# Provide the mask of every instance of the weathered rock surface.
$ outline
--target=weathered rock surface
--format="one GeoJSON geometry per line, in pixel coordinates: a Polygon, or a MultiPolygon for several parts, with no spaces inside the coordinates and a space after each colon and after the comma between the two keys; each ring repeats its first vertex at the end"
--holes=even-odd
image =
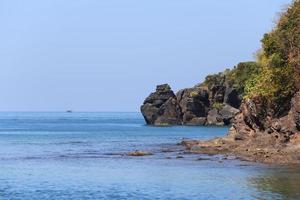
{"type": "Polygon", "coordinates": [[[182,123],[181,111],[179,106],[175,95],[168,84],[164,84],[162,85],[158,85],[155,92],[150,94],[146,99],[141,107],[141,111],[144,117],[147,124],[154,125],[178,125],[182,123]]]}
{"type": "Polygon", "coordinates": [[[151,93],[145,100],[141,107],[141,111],[147,124],[154,125],[217,125],[222,126],[231,124],[234,117],[239,111],[236,107],[240,105],[238,93],[232,88],[219,85],[212,86],[212,90],[206,87],[196,86],[192,88],[188,88],[178,91],[176,96],[167,83],[162,85],[158,85],[155,92],[151,93]],[[219,105],[219,108],[214,108],[215,105],[219,105]]]}
{"type": "Polygon", "coordinates": [[[219,110],[215,108],[209,111],[207,118],[207,124],[210,125],[217,125],[221,126],[226,125],[230,125],[232,122],[236,114],[237,114],[241,111],[227,104],[226,104],[219,110]]]}
{"type": "Polygon", "coordinates": [[[204,125],[206,121],[206,117],[209,109],[209,104],[210,106],[208,91],[200,88],[187,88],[189,89],[185,89],[181,90],[176,94],[177,100],[181,109],[182,115],[182,120],[183,124],[190,125],[204,125]]]}
{"type": "Polygon", "coordinates": [[[300,92],[298,92],[298,94],[297,92],[292,100],[291,105],[291,109],[289,114],[294,127],[297,131],[300,131],[300,92]]]}
{"type": "Polygon", "coordinates": [[[224,101],[224,99],[226,88],[224,85],[213,85],[210,89],[211,95],[210,93],[210,98],[212,103],[223,103],[224,101]]]}
{"type": "Polygon", "coordinates": [[[241,99],[240,95],[236,89],[231,87],[227,87],[225,91],[224,98],[224,103],[225,103],[233,107],[238,109],[240,107],[241,103],[241,99]]]}
{"type": "MultiPolygon", "coordinates": [[[[239,112],[234,116],[232,127],[231,127],[227,136],[207,141],[185,141],[181,143],[188,148],[193,153],[199,153],[235,155],[244,160],[267,163],[286,164],[300,164],[300,133],[299,129],[300,119],[300,91],[293,96],[290,102],[290,106],[286,107],[290,109],[287,115],[277,117],[276,113],[270,111],[266,101],[262,98],[258,97],[243,101],[239,112]]],[[[210,111],[212,116],[221,115],[215,110],[210,111]]]]}
{"type": "Polygon", "coordinates": [[[223,126],[224,124],[223,119],[222,121],[221,115],[220,115],[218,110],[217,109],[213,109],[208,112],[207,121],[207,125],[216,125],[223,126]]]}

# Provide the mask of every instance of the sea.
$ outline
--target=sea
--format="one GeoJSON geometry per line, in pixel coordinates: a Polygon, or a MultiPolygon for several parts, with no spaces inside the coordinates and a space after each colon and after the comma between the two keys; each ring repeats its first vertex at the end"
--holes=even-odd
{"type": "Polygon", "coordinates": [[[140,113],[108,112],[71,112],[9,112],[0,114],[0,200],[95,200],[99,199],[128,200],[178,200],[234,200],[238,199],[245,200],[300,200],[300,166],[281,166],[252,163],[241,161],[232,156],[212,155],[190,154],[178,143],[185,139],[200,139],[205,140],[225,135],[230,127],[171,126],[167,127],[146,126],[144,120],[140,113]],[[154,155],[136,157],[127,154],[136,150],[150,152],[154,155]]]}

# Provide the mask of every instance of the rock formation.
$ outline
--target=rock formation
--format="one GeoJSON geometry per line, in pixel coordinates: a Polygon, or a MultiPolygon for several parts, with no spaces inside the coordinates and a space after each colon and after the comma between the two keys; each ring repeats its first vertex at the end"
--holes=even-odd
{"type": "Polygon", "coordinates": [[[145,100],[141,107],[141,111],[147,124],[154,125],[225,125],[229,125],[234,117],[239,111],[239,110],[234,107],[238,107],[240,103],[238,93],[232,88],[224,86],[215,86],[211,89],[198,85],[192,88],[188,88],[178,91],[176,95],[173,92],[168,84],[164,84],[162,85],[158,85],[155,92],[150,94],[145,100]]]}
{"type": "Polygon", "coordinates": [[[300,164],[300,115],[300,92],[297,92],[290,102],[290,108],[288,114],[278,117],[276,117],[268,110],[264,100],[259,97],[243,101],[240,112],[234,117],[233,124],[226,136],[206,141],[183,141],[182,144],[186,146],[189,151],[193,153],[208,154],[217,154],[234,155],[243,160],[268,163],[285,164],[300,164]]]}
{"type": "Polygon", "coordinates": [[[143,105],[141,107],[141,111],[147,124],[154,125],[180,125],[182,122],[182,117],[181,110],[177,101],[177,99],[174,93],[168,84],[163,84],[165,85],[158,85],[155,92],[151,93],[145,100],[143,105]]]}
{"type": "Polygon", "coordinates": [[[240,112],[239,109],[237,109],[227,104],[226,104],[219,110],[215,108],[209,111],[207,118],[207,124],[210,125],[218,125],[222,126],[225,125],[229,125],[233,122],[232,121],[236,114],[240,112]]]}
{"type": "Polygon", "coordinates": [[[232,130],[230,134],[233,135],[238,134],[243,135],[247,138],[251,139],[251,137],[258,137],[264,134],[269,135],[273,138],[275,142],[283,144],[287,143],[292,140],[296,136],[300,133],[300,126],[299,128],[300,120],[300,92],[297,92],[291,100],[289,109],[287,114],[282,116],[277,116],[273,114],[269,111],[265,101],[261,97],[253,98],[243,102],[241,106],[241,112],[235,116],[233,125],[232,130]]]}
{"type": "MultiPolygon", "coordinates": [[[[204,82],[193,87],[179,91],[176,96],[172,95],[174,103],[178,109],[176,120],[177,124],[208,125],[224,125],[233,124],[227,136],[207,141],[184,141],[183,143],[191,152],[200,153],[213,153],[234,154],[248,160],[275,163],[295,163],[300,164],[300,22],[300,0],[294,0],[281,15],[276,26],[270,33],[266,33],[261,41],[262,43],[262,48],[257,54],[257,58],[256,62],[246,62],[240,63],[231,70],[225,70],[224,72],[207,76],[204,82]]],[[[165,112],[154,111],[154,116],[162,116],[166,119],[174,119],[175,115],[170,115],[165,112]]],[[[145,112],[142,106],[142,112],[146,119],[152,116],[145,112]]],[[[150,120],[146,120],[148,124],[152,124],[150,120]]],[[[171,123],[172,120],[165,120],[171,123]]]]}
{"type": "Polygon", "coordinates": [[[208,114],[210,104],[208,91],[200,88],[187,88],[189,89],[184,89],[177,92],[176,97],[177,97],[177,101],[181,109],[182,115],[182,123],[186,125],[204,125],[206,122],[207,112],[208,114]]]}

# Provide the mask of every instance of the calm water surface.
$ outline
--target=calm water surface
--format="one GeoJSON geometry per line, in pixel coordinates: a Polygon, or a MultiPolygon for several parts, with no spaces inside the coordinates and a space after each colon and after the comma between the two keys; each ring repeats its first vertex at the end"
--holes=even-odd
{"type": "Polygon", "coordinates": [[[226,199],[230,200],[237,199],[300,199],[300,168],[278,167],[242,162],[232,159],[222,160],[222,156],[193,155],[185,154],[181,148],[175,144],[184,138],[195,139],[207,139],[224,135],[228,128],[205,127],[155,127],[145,126],[142,117],[137,113],[0,113],[0,200],[29,199],[27,200],[68,199],[123,199],[127,200],[154,199],[180,199],[193,200],[226,199]],[[140,157],[129,157],[123,155],[132,150],[142,150],[154,152],[154,156],[140,157]]]}

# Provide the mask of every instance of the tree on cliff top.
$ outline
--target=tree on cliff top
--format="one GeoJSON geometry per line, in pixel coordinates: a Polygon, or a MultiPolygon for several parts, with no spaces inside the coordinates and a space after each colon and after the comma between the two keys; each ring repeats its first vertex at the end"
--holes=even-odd
{"type": "Polygon", "coordinates": [[[251,98],[255,96],[260,96],[266,99],[270,104],[275,114],[279,112],[278,108],[281,107],[283,102],[288,102],[295,92],[300,86],[299,82],[300,78],[299,71],[300,73],[300,0],[296,0],[290,5],[284,13],[282,13],[276,27],[269,33],[265,34],[262,40],[262,49],[258,54],[258,63],[260,67],[260,73],[247,81],[245,86],[246,94],[246,98],[251,98]]]}

